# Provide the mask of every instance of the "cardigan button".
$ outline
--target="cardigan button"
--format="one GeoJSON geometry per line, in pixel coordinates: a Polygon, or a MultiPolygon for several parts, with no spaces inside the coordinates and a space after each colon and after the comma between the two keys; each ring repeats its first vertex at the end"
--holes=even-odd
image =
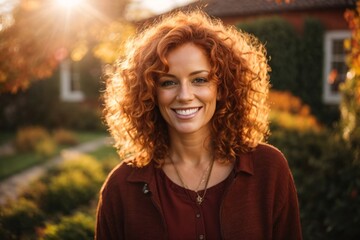
{"type": "Polygon", "coordinates": [[[200,236],[199,234],[199,239],[201,240],[205,239],[205,237],[202,233],[200,236]]]}
{"type": "Polygon", "coordinates": [[[150,193],[150,191],[148,187],[148,184],[144,184],[143,189],[142,190],[144,194],[146,194],[150,193]]]}

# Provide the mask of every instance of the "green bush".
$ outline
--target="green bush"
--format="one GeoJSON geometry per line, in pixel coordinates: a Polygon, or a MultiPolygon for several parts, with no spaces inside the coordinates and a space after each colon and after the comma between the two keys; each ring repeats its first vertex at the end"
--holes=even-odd
{"type": "Polygon", "coordinates": [[[102,130],[106,127],[102,124],[101,117],[101,111],[99,105],[89,105],[76,103],[62,102],[56,107],[56,111],[49,111],[47,114],[47,120],[52,126],[57,127],[69,128],[81,130],[102,130]]]}
{"type": "Polygon", "coordinates": [[[57,222],[59,217],[81,209],[86,210],[90,205],[94,208],[92,205],[97,197],[101,185],[105,179],[103,165],[89,155],[78,155],[66,159],[63,163],[51,169],[40,179],[32,183],[22,194],[20,200],[16,201],[9,205],[0,209],[0,239],[36,239],[35,235],[47,236],[43,239],[92,239],[87,236],[93,236],[94,223],[92,218],[91,222],[88,216],[76,215],[70,218],[64,217],[59,224],[48,224],[44,230],[46,234],[42,235],[41,227],[43,227],[45,218],[47,222],[57,222]]]}
{"type": "Polygon", "coordinates": [[[315,19],[309,18],[304,19],[304,29],[302,35],[301,41],[299,43],[300,52],[299,53],[299,69],[303,69],[299,73],[299,88],[297,91],[297,95],[300,96],[305,103],[311,105],[315,109],[321,109],[322,105],[322,94],[320,94],[319,90],[322,89],[323,83],[323,74],[322,70],[323,66],[323,41],[324,29],[321,22],[315,19]]]}
{"type": "Polygon", "coordinates": [[[249,22],[237,24],[237,28],[241,29],[254,35],[265,45],[269,58],[269,64],[272,69],[270,75],[271,83],[276,90],[289,90],[293,92],[297,87],[298,61],[297,63],[298,43],[298,38],[296,32],[289,22],[279,17],[269,17],[267,18],[262,18],[249,22]],[[286,45],[286,51],[283,50],[286,45]]]}
{"type": "Polygon", "coordinates": [[[26,199],[22,198],[14,202],[13,202],[6,206],[2,206],[0,210],[0,235],[1,239],[30,239],[30,236],[34,235],[36,228],[41,225],[44,219],[44,215],[42,211],[37,207],[35,203],[26,199]]]}
{"type": "Polygon", "coordinates": [[[92,54],[87,54],[82,61],[71,64],[81,73],[81,89],[84,93],[86,101],[77,103],[71,102],[65,102],[60,99],[60,82],[59,71],[56,71],[52,77],[43,81],[36,81],[25,91],[20,91],[16,94],[6,93],[0,95],[0,131],[7,130],[15,130],[21,126],[30,125],[39,125],[44,126],[50,129],[59,128],[68,128],[82,130],[103,130],[104,127],[101,121],[101,101],[99,100],[101,84],[100,75],[101,77],[101,65],[98,60],[93,57],[92,54]]]}
{"type": "Polygon", "coordinates": [[[329,125],[339,119],[339,111],[338,106],[330,106],[323,103],[322,95],[323,83],[323,60],[324,56],[323,51],[324,40],[323,42],[324,28],[320,21],[312,18],[305,18],[304,23],[304,29],[299,42],[299,48],[300,50],[298,56],[299,60],[298,88],[294,93],[296,95],[300,97],[307,104],[311,106],[311,111],[320,121],[329,125]]]}
{"type": "Polygon", "coordinates": [[[324,104],[322,99],[323,71],[323,40],[324,30],[321,22],[312,18],[305,18],[302,33],[297,33],[292,25],[285,20],[279,17],[262,18],[252,21],[237,24],[237,27],[258,37],[265,46],[267,50],[269,58],[269,64],[272,70],[270,73],[270,81],[274,90],[289,91],[294,95],[300,97],[311,109],[311,113],[321,122],[329,126],[339,120],[340,113],[337,106],[329,105],[324,104]],[[286,45],[286,51],[283,50],[286,45]]]}
{"type": "Polygon", "coordinates": [[[55,168],[54,168],[49,171],[49,176],[52,176],[62,174],[70,173],[76,171],[83,173],[83,174],[93,182],[96,183],[101,183],[104,179],[104,175],[102,171],[102,165],[96,159],[89,155],[83,154],[77,154],[74,156],[69,156],[62,164],[55,168]]]}
{"type": "Polygon", "coordinates": [[[40,239],[43,240],[82,240],[93,239],[94,235],[95,218],[92,216],[86,215],[83,213],[77,213],[72,216],[68,217],[63,217],[58,224],[48,224],[44,230],[43,235],[40,239]]]}
{"type": "Polygon", "coordinates": [[[46,201],[45,209],[51,212],[61,212],[68,213],[77,207],[82,204],[86,204],[94,196],[94,192],[90,181],[82,172],[78,171],[63,173],[53,178],[51,181],[45,196],[44,197],[45,203],[46,201]]]}
{"type": "Polygon", "coordinates": [[[37,143],[35,147],[35,152],[41,156],[44,157],[49,157],[53,155],[54,155],[55,151],[56,151],[57,147],[56,143],[50,138],[46,140],[43,140],[37,143]]]}
{"type": "Polygon", "coordinates": [[[42,143],[42,142],[51,141],[51,138],[49,134],[45,128],[38,126],[27,126],[29,127],[24,127],[18,130],[16,134],[15,143],[16,149],[21,152],[24,152],[35,151],[38,145],[42,143]]]}
{"type": "Polygon", "coordinates": [[[53,136],[54,140],[57,144],[62,145],[75,145],[79,143],[79,141],[75,133],[69,130],[63,129],[64,128],[60,128],[55,130],[54,129],[53,136]]]}
{"type": "Polygon", "coordinates": [[[295,129],[301,131],[311,130],[315,131],[319,131],[322,127],[314,116],[310,114],[310,108],[301,101],[301,99],[293,95],[289,92],[285,91],[276,91],[272,90],[269,94],[269,100],[271,108],[270,116],[271,126],[272,129],[277,128],[295,129]]]}
{"type": "Polygon", "coordinates": [[[288,160],[294,176],[298,192],[304,239],[324,240],[349,239],[356,239],[360,234],[360,230],[358,227],[360,224],[360,199],[359,195],[360,185],[360,165],[353,161],[354,157],[352,149],[349,149],[340,137],[335,134],[327,132],[316,133],[314,132],[300,132],[291,130],[279,129],[269,137],[269,142],[275,145],[284,153],[288,160]]]}
{"type": "Polygon", "coordinates": [[[82,155],[72,159],[68,159],[60,166],[49,171],[48,175],[42,179],[43,183],[48,187],[42,192],[40,192],[38,197],[35,196],[38,200],[41,207],[47,212],[52,213],[56,212],[69,213],[76,208],[82,205],[87,204],[96,196],[104,179],[104,175],[102,167],[96,160],[89,156],[82,155]]]}
{"type": "Polygon", "coordinates": [[[360,129],[359,124],[360,126],[360,91],[359,93],[360,85],[360,76],[353,74],[354,76],[346,80],[341,86],[342,96],[340,108],[341,108],[341,119],[340,124],[342,135],[346,140],[349,145],[354,149],[356,161],[360,163],[360,129]]]}

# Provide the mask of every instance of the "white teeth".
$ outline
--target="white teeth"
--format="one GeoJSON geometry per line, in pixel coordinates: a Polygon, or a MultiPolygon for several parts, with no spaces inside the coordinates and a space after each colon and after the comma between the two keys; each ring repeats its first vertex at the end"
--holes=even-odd
{"type": "Polygon", "coordinates": [[[190,115],[198,111],[200,109],[198,108],[192,108],[190,109],[179,109],[175,110],[177,114],[185,116],[190,115]]]}

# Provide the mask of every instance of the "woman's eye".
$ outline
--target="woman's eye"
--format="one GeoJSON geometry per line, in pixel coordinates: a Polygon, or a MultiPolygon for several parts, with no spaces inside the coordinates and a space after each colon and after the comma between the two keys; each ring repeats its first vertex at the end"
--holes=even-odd
{"type": "Polygon", "coordinates": [[[161,87],[168,87],[176,85],[176,82],[171,80],[164,80],[166,81],[161,81],[160,84],[161,87]]]}
{"type": "Polygon", "coordinates": [[[204,83],[208,82],[208,80],[207,79],[202,77],[197,77],[199,78],[195,78],[193,81],[193,83],[199,83],[197,84],[204,83]]]}

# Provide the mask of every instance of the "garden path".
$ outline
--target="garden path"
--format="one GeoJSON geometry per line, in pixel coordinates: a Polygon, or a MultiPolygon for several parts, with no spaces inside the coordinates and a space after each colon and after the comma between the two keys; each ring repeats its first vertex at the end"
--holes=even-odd
{"type": "Polygon", "coordinates": [[[35,166],[21,172],[1,181],[0,182],[0,205],[4,204],[8,201],[12,199],[16,199],[23,190],[25,188],[33,181],[40,177],[41,175],[45,173],[48,168],[58,164],[65,160],[70,155],[75,154],[79,154],[94,151],[100,147],[111,143],[111,138],[107,137],[103,137],[76,146],[62,150],[61,154],[52,158],[44,164],[35,166]]]}

